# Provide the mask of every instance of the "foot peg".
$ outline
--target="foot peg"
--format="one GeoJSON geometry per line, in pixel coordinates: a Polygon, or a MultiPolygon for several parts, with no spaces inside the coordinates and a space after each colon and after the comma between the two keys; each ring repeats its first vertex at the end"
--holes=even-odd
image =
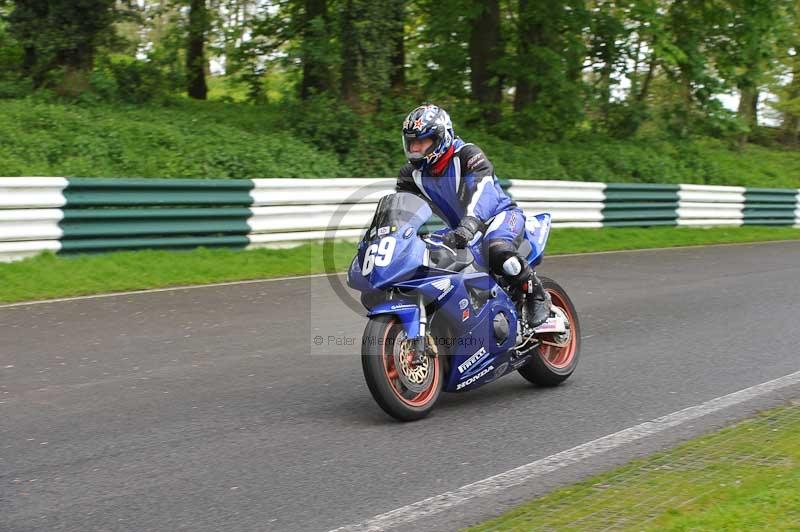
{"type": "Polygon", "coordinates": [[[567,332],[566,320],[561,316],[549,317],[544,323],[543,323],[534,329],[534,334],[545,333],[563,333],[567,332]]]}

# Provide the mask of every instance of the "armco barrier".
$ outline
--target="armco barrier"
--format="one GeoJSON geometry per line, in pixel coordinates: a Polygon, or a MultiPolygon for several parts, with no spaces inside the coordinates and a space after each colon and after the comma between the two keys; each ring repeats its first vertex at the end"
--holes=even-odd
{"type": "MultiPolygon", "coordinates": [[[[202,246],[248,247],[282,246],[328,238],[358,238],[371,219],[377,199],[393,191],[395,179],[271,179],[233,180],[36,178],[0,178],[0,261],[14,260],[46,251],[63,252],[94,252],[118,249],[179,248],[202,246]]],[[[800,190],[766,189],[697,185],[617,184],[559,181],[505,180],[500,183],[527,213],[551,212],[555,227],[646,226],[663,225],[702,226],[755,224],[800,226],[800,190]]]]}

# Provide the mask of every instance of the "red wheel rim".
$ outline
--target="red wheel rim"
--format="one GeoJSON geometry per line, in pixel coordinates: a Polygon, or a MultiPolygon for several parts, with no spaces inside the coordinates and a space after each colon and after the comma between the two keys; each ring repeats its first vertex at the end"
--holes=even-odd
{"type": "MultiPolygon", "coordinates": [[[[570,338],[568,343],[564,347],[542,344],[539,348],[541,357],[544,362],[555,369],[565,369],[572,363],[576,351],[577,343],[577,338],[575,328],[575,318],[571,311],[571,307],[566,302],[563,296],[558,292],[547,289],[552,299],[552,305],[562,309],[567,318],[569,325],[570,338]]],[[[553,334],[542,337],[546,341],[553,341],[558,335],[553,334]]]]}
{"type": "Polygon", "coordinates": [[[395,367],[394,357],[391,348],[393,348],[395,343],[387,341],[392,330],[400,326],[396,320],[392,320],[387,326],[384,335],[381,350],[382,365],[386,379],[395,395],[404,403],[413,407],[423,407],[435,397],[440,378],[439,363],[439,358],[435,357],[429,358],[429,362],[432,366],[433,376],[428,387],[421,392],[416,393],[406,388],[400,379],[398,372],[403,370],[395,367]]]}

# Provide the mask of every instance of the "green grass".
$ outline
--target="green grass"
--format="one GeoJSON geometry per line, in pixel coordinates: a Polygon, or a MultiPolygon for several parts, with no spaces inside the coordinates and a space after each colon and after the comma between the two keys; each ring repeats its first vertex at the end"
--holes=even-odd
{"type": "Polygon", "coordinates": [[[572,486],[558,490],[484,524],[471,528],[469,532],[549,530],[599,530],[611,528],[615,530],[721,531],[726,530],[800,530],[800,438],[800,406],[795,405],[764,413],[755,418],[648,458],[572,486]]]}
{"type": "MultiPolygon", "coordinates": [[[[308,244],[294,248],[282,249],[232,250],[203,248],[185,251],[161,251],[149,250],[88,255],[58,256],[49,253],[17,262],[0,264],[0,301],[5,303],[30,300],[142,289],[310,274],[326,271],[322,258],[322,245],[308,244]]],[[[332,255],[333,265],[330,270],[345,270],[355,250],[354,244],[342,243],[335,246],[332,255]]]]}
{"type": "MultiPolygon", "coordinates": [[[[0,263],[0,301],[5,303],[108,292],[286,276],[345,270],[354,254],[354,243],[336,243],[326,256],[320,244],[310,244],[288,249],[233,250],[221,249],[199,249],[187,251],[145,251],[69,256],[42,255],[14,263],[0,263]]],[[[548,255],[601,251],[705,244],[800,239],[800,229],[757,227],[699,229],[651,228],[555,229],[548,243],[548,255]]]]}
{"type": "MultiPolygon", "coordinates": [[[[225,79],[213,78],[210,102],[175,98],[159,104],[121,104],[99,103],[72,105],[52,102],[43,97],[0,100],[0,176],[155,177],[214,178],[393,176],[404,162],[398,132],[406,106],[396,101],[395,108],[370,117],[361,116],[325,100],[296,105],[279,102],[261,105],[222,101],[217,98],[242,99],[241,88],[230,88],[225,79]]],[[[477,128],[465,127],[457,109],[452,110],[458,135],[482,147],[494,164],[497,173],[501,178],[570,180],[608,182],[687,183],[788,188],[800,188],[800,150],[751,145],[742,150],[733,150],[726,142],[710,139],[676,141],[648,137],[619,140],[590,135],[557,143],[533,142],[523,138],[507,140],[477,128]]]]}
{"type": "Polygon", "coordinates": [[[640,249],[711,244],[738,243],[777,240],[791,240],[800,239],[800,229],[789,227],[746,226],[742,227],[691,228],[683,227],[619,228],[587,229],[554,229],[547,243],[547,255],[557,254],[640,249]]]}

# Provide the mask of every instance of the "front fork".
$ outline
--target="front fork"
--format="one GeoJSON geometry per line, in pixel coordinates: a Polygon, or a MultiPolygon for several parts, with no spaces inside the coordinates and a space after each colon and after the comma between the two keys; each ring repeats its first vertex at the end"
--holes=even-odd
{"type": "Polygon", "coordinates": [[[419,293],[417,298],[417,302],[419,310],[419,336],[415,338],[413,347],[414,353],[414,357],[412,362],[415,366],[423,363],[427,354],[427,347],[426,343],[428,323],[426,310],[424,301],[423,294],[419,293]]]}

